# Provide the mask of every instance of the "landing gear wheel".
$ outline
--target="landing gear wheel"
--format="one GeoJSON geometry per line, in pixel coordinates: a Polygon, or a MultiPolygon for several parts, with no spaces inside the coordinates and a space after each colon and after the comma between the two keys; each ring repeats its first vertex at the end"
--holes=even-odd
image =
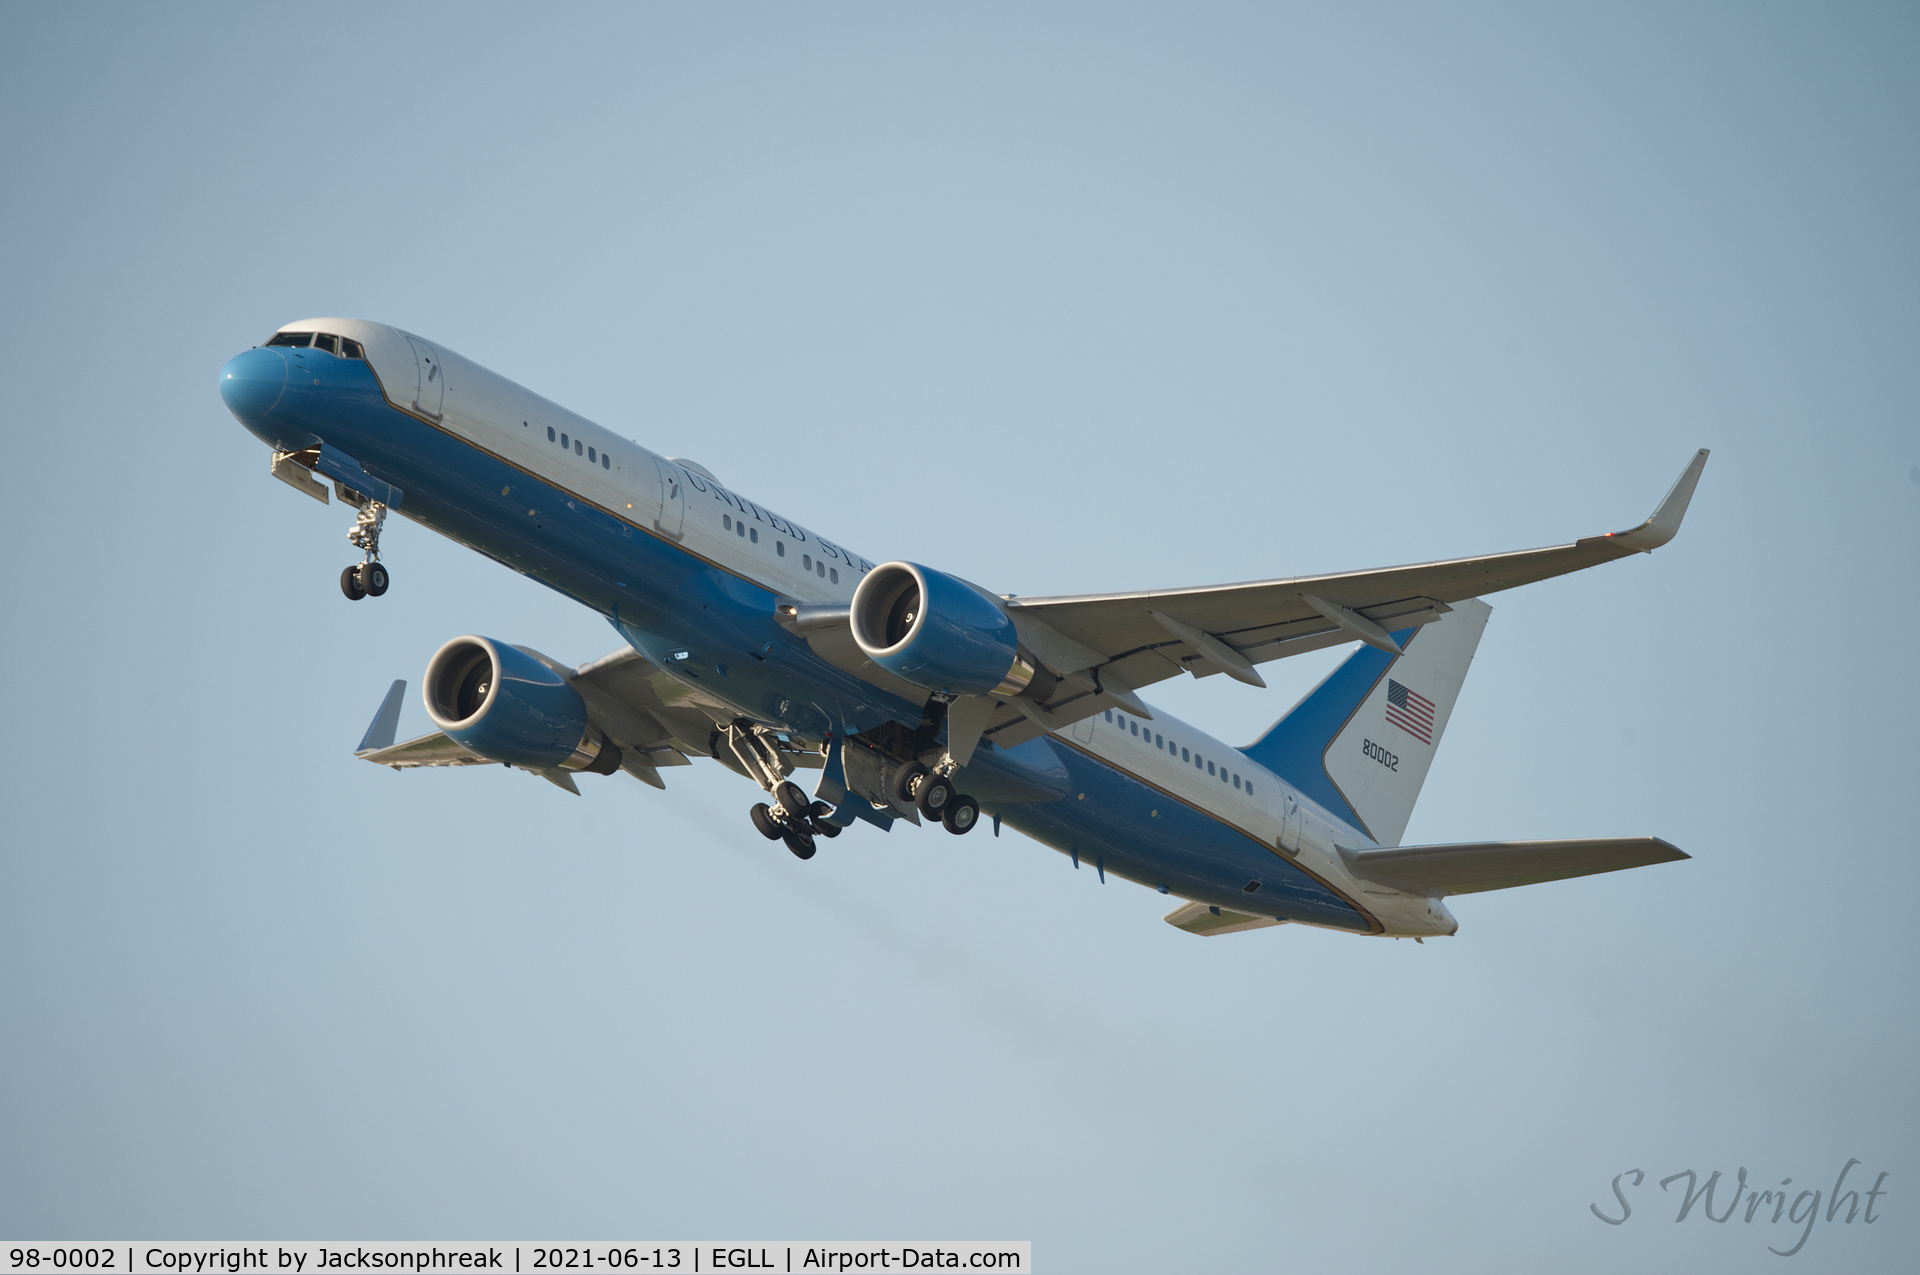
{"type": "Polygon", "coordinates": [[[948,779],[938,775],[929,775],[920,781],[916,795],[915,806],[923,817],[931,820],[942,819],[945,811],[956,798],[954,786],[948,779]]]}
{"type": "Polygon", "coordinates": [[[812,831],[817,835],[826,837],[830,839],[838,836],[843,830],[841,826],[830,821],[830,816],[834,813],[832,807],[824,802],[814,802],[809,811],[812,831]]]}
{"type": "Polygon", "coordinates": [[[343,593],[349,600],[359,600],[366,596],[366,590],[360,582],[359,575],[360,570],[359,566],[350,566],[342,572],[340,579],[340,586],[343,593]]]}
{"type": "Polygon", "coordinates": [[[378,597],[387,592],[390,582],[390,575],[385,565],[377,561],[365,562],[357,569],[359,584],[368,596],[378,597]]]}
{"type": "Polygon", "coordinates": [[[899,805],[911,805],[916,801],[918,782],[929,773],[926,767],[917,763],[909,763],[900,770],[895,778],[893,796],[899,805]]]}
{"type": "Polygon", "coordinates": [[[797,823],[805,820],[810,812],[810,804],[802,789],[789,781],[783,781],[776,786],[773,793],[776,802],[789,821],[797,823]]]}
{"type": "Polygon", "coordinates": [[[950,800],[940,820],[948,832],[957,835],[963,835],[968,832],[977,824],[979,817],[978,803],[971,796],[959,795],[950,800]]]}
{"type": "Polygon", "coordinates": [[[810,831],[802,828],[794,827],[787,829],[783,838],[788,849],[798,858],[802,860],[812,859],[816,851],[815,839],[810,831]]]}
{"type": "Polygon", "coordinates": [[[775,818],[769,806],[764,803],[758,803],[750,808],[750,816],[756,830],[769,840],[781,840],[785,834],[785,829],[775,818]]]}

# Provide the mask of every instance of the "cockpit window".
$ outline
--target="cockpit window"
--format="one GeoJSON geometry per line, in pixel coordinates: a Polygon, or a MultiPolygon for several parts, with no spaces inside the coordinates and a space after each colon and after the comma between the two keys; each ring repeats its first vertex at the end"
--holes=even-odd
{"type": "Polygon", "coordinates": [[[304,332],[282,332],[274,335],[268,342],[269,346],[301,348],[316,348],[351,359],[365,360],[366,356],[363,347],[359,342],[332,334],[304,332]]]}

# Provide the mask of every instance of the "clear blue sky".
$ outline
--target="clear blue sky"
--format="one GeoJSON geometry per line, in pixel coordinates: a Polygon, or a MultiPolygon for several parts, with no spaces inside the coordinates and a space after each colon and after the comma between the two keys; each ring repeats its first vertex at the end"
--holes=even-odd
{"type": "MultiPolygon", "coordinates": [[[[1789,1228],[1686,1221],[1651,1181],[1685,1169],[1824,1187],[1850,1156],[1891,1175],[1876,1225],[1819,1225],[1791,1270],[1898,1270],[1920,1246],[1914,906],[1920,463],[1920,17],[1907,5],[1101,6],[37,6],[0,11],[0,367],[7,392],[0,973],[0,1233],[113,1237],[1029,1237],[1046,1272],[1332,1268],[1750,1271],[1789,1228]],[[688,457],[875,561],[906,556],[1021,594],[1220,582],[1548,544],[1638,522],[1697,446],[1715,449],[1684,533],[1662,553],[1501,596],[1408,840],[1661,834],[1692,862],[1457,900],[1460,936],[1419,945],[1292,928],[1200,941],[1161,924],[1166,899],[1094,877],[1022,838],[852,831],[803,866],[747,826],[748,785],[710,764],[672,773],[666,794],[617,777],[574,797],[504,771],[391,775],[349,756],[390,679],[417,676],[444,638],[477,631],[584,662],[617,644],[594,616],[403,521],[386,537],[395,590],[377,605],[339,597],[347,519],[283,488],[214,392],[219,365],[288,320],[332,313],[411,328],[658,450],[688,457]],[[1600,1224],[1616,1173],[1648,1173],[1628,1225],[1600,1224]]],[[[1157,687],[1151,698],[1231,739],[1252,739],[1338,656],[1271,665],[1266,693],[1229,683],[1157,687]]]]}

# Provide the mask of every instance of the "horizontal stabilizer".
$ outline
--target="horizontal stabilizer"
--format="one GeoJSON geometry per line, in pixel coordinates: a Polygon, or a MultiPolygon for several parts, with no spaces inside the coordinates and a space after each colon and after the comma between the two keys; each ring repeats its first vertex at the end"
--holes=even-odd
{"type": "Polygon", "coordinates": [[[1166,915],[1164,919],[1170,924],[1187,932],[1203,936],[1212,936],[1280,925],[1286,923],[1276,918],[1249,914],[1192,901],[1166,915]]]}
{"type": "Polygon", "coordinates": [[[1356,876],[1431,897],[1488,891],[1688,859],[1688,855],[1658,837],[1457,844],[1358,851],[1340,847],[1340,853],[1356,876]]]}

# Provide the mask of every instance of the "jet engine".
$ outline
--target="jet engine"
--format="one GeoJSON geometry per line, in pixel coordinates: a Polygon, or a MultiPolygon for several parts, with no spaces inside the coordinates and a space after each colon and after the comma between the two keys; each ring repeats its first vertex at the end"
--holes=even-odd
{"type": "Polygon", "coordinates": [[[863,653],[881,667],[915,685],[947,694],[1046,697],[1056,680],[1021,646],[1013,623],[996,598],[961,579],[911,563],[891,561],[868,572],[855,591],[850,610],[851,633],[863,653]]]}
{"type": "Polygon", "coordinates": [[[462,636],[445,643],[431,659],[422,682],[425,706],[432,723],[458,744],[487,759],[530,769],[555,769],[610,774],[620,766],[620,750],[591,725],[583,699],[561,674],[521,649],[478,636],[462,636]]]}

